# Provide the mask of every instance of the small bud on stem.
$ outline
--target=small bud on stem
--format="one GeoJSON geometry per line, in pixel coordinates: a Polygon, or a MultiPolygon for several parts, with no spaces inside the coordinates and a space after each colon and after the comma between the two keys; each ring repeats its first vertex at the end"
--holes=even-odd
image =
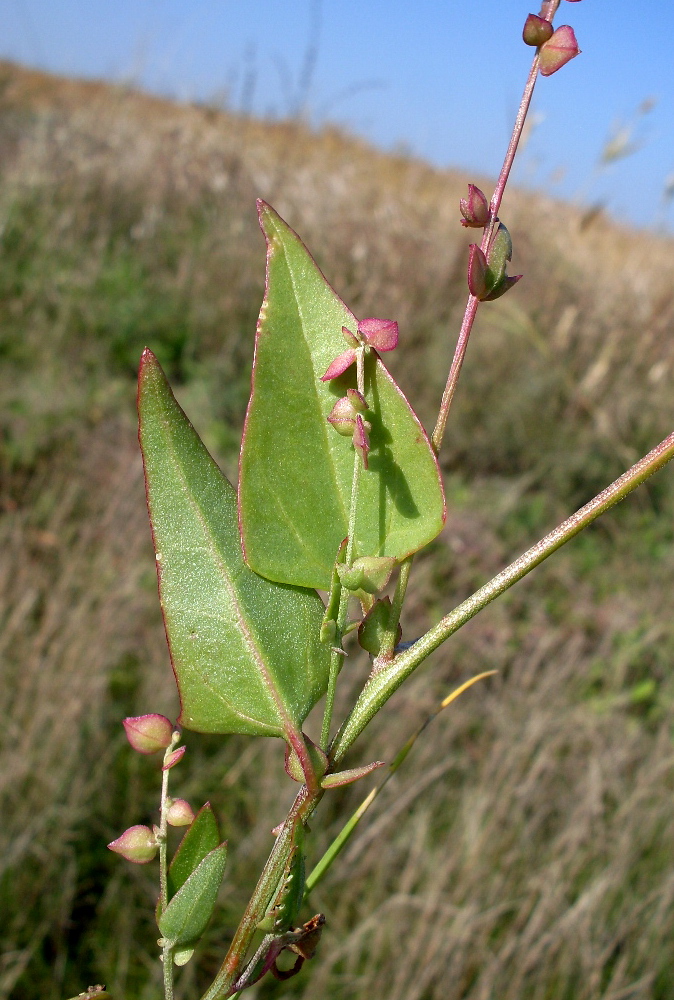
{"type": "Polygon", "coordinates": [[[489,219],[489,204],[485,195],[479,188],[472,184],[468,184],[469,191],[467,199],[460,199],[460,212],[463,217],[460,221],[462,226],[473,228],[484,228],[489,219]]]}
{"type": "Polygon", "coordinates": [[[553,26],[548,20],[535,14],[529,14],[525,22],[523,33],[523,39],[526,44],[532,46],[539,47],[551,38],[553,31],[553,26]]]}
{"type": "Polygon", "coordinates": [[[135,864],[145,864],[153,860],[156,855],[159,846],[155,833],[145,825],[137,825],[127,829],[119,838],[107,845],[109,849],[135,864]]]}
{"type": "Polygon", "coordinates": [[[144,754],[151,754],[167,748],[172,744],[174,727],[168,718],[158,714],[150,714],[141,716],[125,718],[123,722],[127,738],[133,749],[144,754]]]}
{"type": "Polygon", "coordinates": [[[170,801],[167,810],[166,816],[167,822],[170,826],[177,827],[187,826],[191,824],[195,815],[190,805],[185,799],[178,798],[170,801]]]}

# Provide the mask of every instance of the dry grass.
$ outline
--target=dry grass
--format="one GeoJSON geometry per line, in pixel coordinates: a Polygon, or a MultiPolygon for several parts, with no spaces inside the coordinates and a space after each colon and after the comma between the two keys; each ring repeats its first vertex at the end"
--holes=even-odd
{"type": "MultiPolygon", "coordinates": [[[[456,202],[465,180],[406,158],[386,156],[333,130],[311,135],[295,123],[266,124],[105,87],[59,80],[3,66],[0,108],[1,186],[0,330],[2,414],[0,614],[3,673],[2,796],[2,954],[0,998],[62,1000],[91,982],[106,981],[118,999],[159,996],[152,915],[153,872],[120,864],[102,846],[127,824],[152,821],[156,769],[126,750],[118,719],[142,711],[176,711],[159,616],[132,415],[133,368],[146,341],[169,367],[184,404],[230,474],[246,395],[252,335],[263,279],[263,250],[253,211],[254,196],[268,198],[316,251],[328,276],[357,313],[396,316],[404,334],[395,370],[427,423],[432,419],[463,304],[465,235],[456,224],[456,202]]],[[[653,485],[466,628],[402,691],[364,736],[353,759],[387,758],[457,680],[495,665],[501,674],[434,723],[312,902],[329,916],[318,958],[288,984],[262,983],[250,996],[437,1000],[666,1000],[674,991],[670,956],[674,925],[672,682],[672,478],[664,471],[653,485]]],[[[442,538],[417,563],[405,631],[410,638],[671,429],[674,298],[672,242],[595,220],[589,228],[574,209],[513,192],[504,211],[526,279],[507,298],[482,312],[453,417],[445,462],[452,515],[442,538]]],[[[214,803],[232,850],[230,875],[200,960],[187,966],[177,995],[183,1000],[197,996],[239,913],[292,789],[283,777],[280,747],[273,741],[192,737],[181,773],[181,794],[214,803]]],[[[363,793],[357,786],[324,802],[312,849],[316,856],[363,793]]],[[[353,690],[366,666],[358,661],[344,675],[353,690]]]]}

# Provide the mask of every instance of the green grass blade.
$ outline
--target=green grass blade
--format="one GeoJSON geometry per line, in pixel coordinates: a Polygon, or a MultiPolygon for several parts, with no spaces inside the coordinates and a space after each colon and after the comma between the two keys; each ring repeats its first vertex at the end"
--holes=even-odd
{"type": "Polygon", "coordinates": [[[498,672],[491,670],[479,674],[467,680],[442,701],[437,709],[427,717],[422,724],[406,742],[390,764],[386,775],[379,785],[372,789],[347,822],[306,879],[305,890],[305,900],[314,887],[320,882],[350,839],[359,823],[374,801],[404,761],[417,740],[434,718],[477,682],[498,672]]]}

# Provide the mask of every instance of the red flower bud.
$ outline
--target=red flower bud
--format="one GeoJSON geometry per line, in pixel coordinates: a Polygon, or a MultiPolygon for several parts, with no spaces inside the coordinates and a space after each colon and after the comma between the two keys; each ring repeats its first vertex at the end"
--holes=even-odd
{"type": "Polygon", "coordinates": [[[339,355],[329,366],[325,373],[321,378],[322,381],[329,381],[338,377],[344,373],[356,360],[356,353],[355,349],[350,349],[339,355]]]}
{"type": "Polygon", "coordinates": [[[469,248],[468,279],[468,285],[470,294],[481,300],[487,295],[489,290],[487,284],[487,261],[484,253],[477,244],[471,244],[469,248]]]}
{"type": "Polygon", "coordinates": [[[367,344],[379,351],[384,352],[394,350],[398,343],[398,337],[399,331],[397,322],[390,320],[374,318],[368,318],[358,322],[358,332],[364,339],[367,344]]]}
{"type": "Polygon", "coordinates": [[[547,41],[553,34],[553,27],[551,22],[540,16],[533,14],[529,14],[525,22],[523,33],[523,40],[528,45],[538,47],[547,41]]]}
{"type": "Polygon", "coordinates": [[[551,75],[580,53],[573,28],[567,25],[562,25],[556,29],[550,39],[540,48],[540,71],[543,76],[551,75]]]}
{"type": "Polygon", "coordinates": [[[160,714],[149,714],[138,717],[129,717],[123,720],[127,738],[131,746],[137,751],[144,754],[151,754],[166,748],[171,745],[174,728],[169,719],[160,714]]]}
{"type": "Polygon", "coordinates": [[[468,184],[468,199],[460,199],[460,211],[462,216],[461,225],[465,227],[478,228],[484,228],[488,221],[489,217],[489,205],[486,197],[482,191],[473,184],[468,184]]]}
{"type": "Polygon", "coordinates": [[[144,825],[137,825],[128,829],[118,838],[107,845],[109,849],[119,854],[133,863],[144,864],[153,860],[156,855],[158,848],[157,840],[153,831],[144,825]]]}
{"type": "Polygon", "coordinates": [[[163,771],[167,771],[174,767],[180,760],[186,752],[186,746],[181,746],[168,755],[163,764],[162,769],[163,771]]]}
{"type": "Polygon", "coordinates": [[[365,413],[368,408],[367,403],[363,395],[355,389],[349,388],[347,391],[347,397],[354,409],[358,413],[365,413]]]}

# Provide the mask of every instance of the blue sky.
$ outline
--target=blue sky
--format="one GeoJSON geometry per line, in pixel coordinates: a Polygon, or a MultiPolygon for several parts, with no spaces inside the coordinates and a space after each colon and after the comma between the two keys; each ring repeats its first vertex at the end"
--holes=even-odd
{"type": "MultiPolygon", "coordinates": [[[[439,166],[457,166],[490,176],[498,171],[532,53],[521,41],[521,27],[528,12],[539,8],[523,0],[293,0],[0,0],[0,55],[65,74],[138,82],[141,86],[182,99],[227,99],[230,106],[278,116],[303,108],[315,121],[330,118],[386,148],[403,147],[439,166]],[[307,54],[315,55],[314,67],[307,73],[307,54]]],[[[661,2],[654,0],[563,0],[555,22],[573,24],[583,54],[551,78],[539,80],[534,101],[534,127],[516,172],[517,181],[590,203],[602,201],[616,217],[649,226],[674,223],[674,208],[662,198],[668,178],[674,187],[674,62],[661,2]],[[607,166],[598,165],[606,140],[622,128],[633,153],[607,166]]]]}

